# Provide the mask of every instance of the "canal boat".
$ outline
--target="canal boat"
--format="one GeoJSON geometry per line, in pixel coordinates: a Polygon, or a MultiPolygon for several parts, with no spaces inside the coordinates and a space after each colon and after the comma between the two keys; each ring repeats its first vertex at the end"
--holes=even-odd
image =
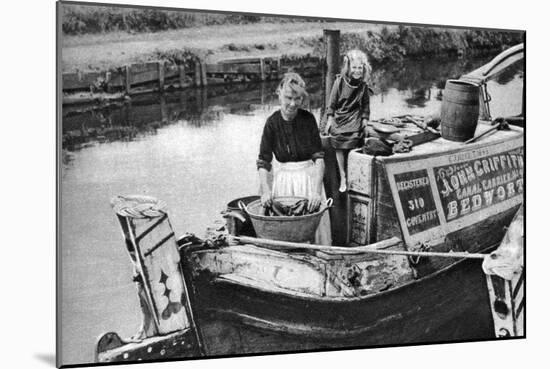
{"type": "MultiPolygon", "coordinates": [[[[113,203],[135,271],[143,319],[142,330],[131,340],[123,340],[113,331],[100,337],[96,346],[96,362],[159,360],[170,358],[209,357],[441,342],[480,340],[523,335],[523,273],[514,273],[514,281],[506,281],[497,276],[487,277],[482,268],[482,261],[491,258],[497,260],[503,253],[494,251],[504,239],[508,228],[518,229],[517,222],[522,221],[524,190],[524,128],[512,124],[497,130],[490,120],[479,120],[475,132],[476,140],[468,143],[448,140],[426,128],[419,128],[413,118],[415,128],[409,123],[400,129],[403,137],[413,143],[412,149],[386,156],[372,155],[362,149],[350,151],[348,163],[348,191],[332,219],[336,226],[345,228],[345,244],[328,246],[263,239],[250,234],[229,233],[224,229],[213,229],[205,240],[192,235],[176,237],[163,203],[155,199],[140,197],[116,197],[113,203]]],[[[518,45],[513,52],[507,51],[496,58],[485,68],[464,77],[463,81],[480,85],[481,108],[486,108],[486,81],[496,74],[511,56],[523,55],[523,45],[518,45]]]]}

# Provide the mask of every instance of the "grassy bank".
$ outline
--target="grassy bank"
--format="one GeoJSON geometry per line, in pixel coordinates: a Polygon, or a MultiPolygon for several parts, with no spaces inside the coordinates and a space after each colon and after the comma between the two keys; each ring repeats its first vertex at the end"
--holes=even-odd
{"type": "Polygon", "coordinates": [[[64,72],[85,71],[103,71],[129,64],[161,59],[180,64],[197,57],[213,64],[223,59],[250,56],[264,56],[307,55],[324,56],[323,29],[339,29],[341,33],[341,53],[354,47],[366,51],[373,64],[399,60],[408,57],[424,57],[445,54],[477,54],[499,50],[523,41],[520,33],[480,30],[401,26],[363,23],[315,21],[298,18],[265,17],[231,14],[199,13],[106,7],[74,6],[64,6],[62,22],[62,68],[64,72]]]}

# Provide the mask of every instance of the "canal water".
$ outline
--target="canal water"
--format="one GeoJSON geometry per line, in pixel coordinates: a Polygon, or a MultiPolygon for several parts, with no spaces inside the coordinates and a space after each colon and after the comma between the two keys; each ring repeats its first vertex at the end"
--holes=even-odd
{"type": "MultiPolygon", "coordinates": [[[[172,223],[178,237],[189,231],[202,237],[207,226],[222,224],[221,212],[231,199],[257,194],[258,182],[255,164],[261,134],[266,118],[279,107],[275,94],[276,82],[269,83],[211,87],[205,89],[135,97],[129,102],[100,106],[93,110],[74,107],[63,107],[63,144],[61,170],[61,246],[59,255],[61,268],[59,294],[61,301],[61,338],[63,365],[92,362],[96,340],[103,332],[114,331],[127,338],[135,333],[140,323],[139,306],[132,278],[132,269],[117,220],[109,204],[111,197],[121,194],[141,194],[153,196],[167,202],[172,223]]],[[[376,119],[405,114],[426,115],[439,112],[445,79],[457,77],[486,63],[491,57],[474,59],[434,59],[409,61],[376,69],[373,75],[374,95],[371,99],[371,118],[376,119]]],[[[520,114],[523,79],[523,67],[519,65],[489,84],[492,117],[520,114]]],[[[308,80],[309,110],[319,117],[322,103],[321,80],[308,80]]]]}

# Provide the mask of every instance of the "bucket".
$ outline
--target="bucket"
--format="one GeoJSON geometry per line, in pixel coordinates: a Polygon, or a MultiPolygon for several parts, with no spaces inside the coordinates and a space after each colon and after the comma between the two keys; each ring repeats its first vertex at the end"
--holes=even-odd
{"type": "Polygon", "coordinates": [[[260,196],[255,196],[250,196],[234,199],[227,204],[227,209],[222,214],[226,221],[226,227],[229,234],[237,236],[240,235],[255,237],[256,235],[249,216],[239,208],[240,201],[246,205],[252,202],[260,199],[260,196]]]}
{"type": "MultiPolygon", "coordinates": [[[[315,234],[325,210],[329,209],[332,205],[332,199],[328,199],[325,203],[322,203],[318,212],[300,216],[269,216],[261,215],[263,208],[259,199],[246,205],[242,204],[242,208],[249,216],[252,222],[255,231],[258,237],[268,239],[292,242],[314,242],[315,234]]],[[[299,197],[278,197],[273,199],[286,206],[291,205],[305,198],[299,197]]]]}
{"type": "Polygon", "coordinates": [[[476,130],[479,114],[479,86],[470,82],[458,80],[447,80],[445,87],[441,109],[441,135],[444,139],[463,142],[473,137],[476,130]]]}

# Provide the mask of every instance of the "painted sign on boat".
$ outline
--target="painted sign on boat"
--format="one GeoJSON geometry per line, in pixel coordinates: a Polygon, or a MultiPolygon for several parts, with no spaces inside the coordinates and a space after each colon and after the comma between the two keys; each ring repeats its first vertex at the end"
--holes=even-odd
{"type": "Polygon", "coordinates": [[[385,160],[387,174],[404,239],[410,249],[421,243],[437,243],[442,241],[447,234],[472,225],[483,219],[497,214],[521,203],[524,189],[524,159],[523,136],[519,134],[509,139],[489,142],[484,144],[456,146],[453,150],[436,152],[429,155],[391,157],[385,160]]]}
{"type": "Polygon", "coordinates": [[[439,197],[442,203],[447,221],[460,218],[472,213],[480,211],[495,204],[523,193],[523,167],[524,159],[523,148],[518,148],[501,153],[453,164],[446,165],[434,168],[439,197]]]}

